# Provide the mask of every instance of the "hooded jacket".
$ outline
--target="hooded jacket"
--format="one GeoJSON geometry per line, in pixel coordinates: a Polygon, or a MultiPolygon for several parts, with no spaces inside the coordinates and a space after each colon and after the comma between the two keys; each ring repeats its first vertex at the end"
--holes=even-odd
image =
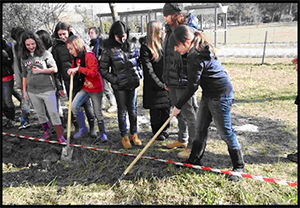
{"type": "Polygon", "coordinates": [[[187,67],[189,76],[188,78],[187,87],[186,91],[175,106],[179,109],[185,104],[198,88],[199,84],[201,87],[203,96],[210,98],[217,98],[224,97],[233,98],[233,88],[228,76],[222,65],[220,61],[214,58],[209,46],[204,46],[200,51],[196,51],[193,47],[190,52],[187,56],[187,67]]]}

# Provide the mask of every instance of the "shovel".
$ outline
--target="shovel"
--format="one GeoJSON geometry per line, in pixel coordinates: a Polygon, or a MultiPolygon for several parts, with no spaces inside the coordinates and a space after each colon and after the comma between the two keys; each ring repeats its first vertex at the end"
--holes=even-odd
{"type": "Polygon", "coordinates": [[[73,150],[70,146],[70,142],[71,126],[71,107],[72,101],[73,83],[73,75],[71,75],[70,78],[70,82],[69,99],[68,114],[67,131],[67,146],[62,149],[61,160],[62,161],[67,162],[71,162],[72,158],[73,150]]]}
{"type": "Polygon", "coordinates": [[[134,165],[139,159],[142,155],[150,146],[154,141],[167,125],[174,116],[173,113],[169,118],[161,127],[156,133],[150,140],[142,150],[136,157],[133,161],[127,168],[124,172],[115,183],[109,190],[111,190],[117,183],[121,184],[120,183],[126,175],[131,169],[134,165]]]}

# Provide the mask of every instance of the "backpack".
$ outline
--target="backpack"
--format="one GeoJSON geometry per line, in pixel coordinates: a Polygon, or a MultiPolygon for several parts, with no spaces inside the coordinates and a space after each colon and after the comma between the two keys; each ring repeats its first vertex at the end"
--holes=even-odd
{"type": "Polygon", "coordinates": [[[190,28],[191,29],[194,31],[198,28],[198,18],[194,15],[191,13],[189,13],[186,17],[186,23],[190,28]]]}

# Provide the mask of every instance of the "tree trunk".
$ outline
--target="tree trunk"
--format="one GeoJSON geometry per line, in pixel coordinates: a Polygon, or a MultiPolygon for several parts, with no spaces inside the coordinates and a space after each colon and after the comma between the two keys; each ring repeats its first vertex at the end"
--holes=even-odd
{"type": "Polygon", "coordinates": [[[117,16],[116,5],[113,3],[109,3],[110,8],[111,10],[113,21],[114,23],[117,19],[117,16]]]}

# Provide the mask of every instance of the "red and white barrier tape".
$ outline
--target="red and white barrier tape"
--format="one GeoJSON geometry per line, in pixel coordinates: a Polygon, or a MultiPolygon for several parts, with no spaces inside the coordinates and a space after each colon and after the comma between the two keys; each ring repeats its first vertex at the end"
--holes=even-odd
{"type": "MultiPolygon", "coordinates": [[[[188,163],[184,163],[168,160],[160,159],[156,157],[142,156],[141,157],[141,158],[158,161],[170,164],[173,164],[186,167],[208,171],[225,174],[231,175],[235,175],[240,176],[244,178],[249,178],[262,181],[269,182],[277,184],[286,185],[294,187],[298,187],[297,182],[293,182],[284,180],[276,179],[267,177],[257,176],[246,173],[242,173],[226,170],[222,170],[209,167],[202,166],[189,164],[188,163]]],[[[138,155],[129,153],[112,150],[107,149],[103,149],[81,145],[71,143],[70,146],[84,148],[96,151],[100,151],[118,154],[120,155],[131,156],[135,157],[138,155]]],[[[60,142],[56,141],[45,140],[40,138],[35,137],[25,136],[19,134],[15,134],[2,132],[3,135],[7,135],[9,136],[23,138],[35,141],[37,141],[55,144],[61,144],[60,142]]],[[[65,143],[61,145],[66,145],[65,143]]]]}

